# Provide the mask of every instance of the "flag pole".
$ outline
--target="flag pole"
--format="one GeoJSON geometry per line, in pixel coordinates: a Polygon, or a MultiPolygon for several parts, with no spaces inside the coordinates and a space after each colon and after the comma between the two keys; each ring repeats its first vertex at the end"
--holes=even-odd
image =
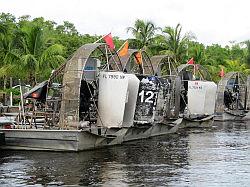
{"type": "Polygon", "coordinates": [[[103,36],[94,42],[95,43],[96,43],[103,39],[106,35],[103,35],[103,36]]]}
{"type": "Polygon", "coordinates": [[[25,125],[25,130],[26,128],[26,120],[25,122],[26,118],[25,120],[24,106],[23,94],[22,90],[21,81],[19,78],[19,83],[20,95],[21,105],[21,109],[22,115],[21,113],[23,120],[23,121],[25,125]]]}
{"type": "Polygon", "coordinates": [[[193,66],[194,69],[193,70],[193,76],[195,79],[196,69],[196,64],[193,64],[194,68],[193,66]]]}
{"type": "Polygon", "coordinates": [[[141,64],[143,73],[144,75],[144,62],[142,54],[142,50],[140,48],[139,51],[141,59],[141,64]]]}
{"type": "Polygon", "coordinates": [[[112,33],[110,31],[108,34],[104,35],[100,38],[93,43],[96,43],[98,42],[108,35],[112,33]]]}
{"type": "Polygon", "coordinates": [[[118,52],[124,47],[127,41],[127,39],[117,51],[118,52]]]}

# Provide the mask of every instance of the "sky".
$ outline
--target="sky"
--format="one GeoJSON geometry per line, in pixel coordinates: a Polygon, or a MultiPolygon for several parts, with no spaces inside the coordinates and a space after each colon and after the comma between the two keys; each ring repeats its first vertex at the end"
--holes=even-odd
{"type": "Polygon", "coordinates": [[[206,45],[216,44],[217,43],[224,46],[228,45],[232,42],[241,42],[250,39],[250,16],[249,12],[250,6],[250,0],[162,0],[75,0],[0,0],[0,12],[9,13],[13,14],[17,18],[23,15],[29,15],[33,18],[38,17],[43,17],[48,20],[54,21],[58,24],[62,24],[64,20],[73,23],[81,34],[102,35],[111,32],[113,36],[118,36],[123,39],[132,38],[131,34],[127,32],[126,28],[133,25],[136,19],[141,19],[153,22],[156,26],[164,28],[166,26],[175,27],[179,22],[182,26],[183,33],[188,32],[194,33],[198,41],[206,45]]]}

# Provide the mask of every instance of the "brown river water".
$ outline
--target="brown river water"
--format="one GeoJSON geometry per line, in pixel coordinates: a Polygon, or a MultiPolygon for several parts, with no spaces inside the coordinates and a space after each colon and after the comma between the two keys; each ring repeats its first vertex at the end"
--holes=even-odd
{"type": "Polygon", "coordinates": [[[221,186],[250,186],[250,124],[238,123],[215,123],[213,127],[209,129],[190,129],[171,135],[130,142],[124,145],[95,150],[76,153],[42,152],[32,151],[6,151],[0,150],[0,186],[88,186],[221,186]]]}

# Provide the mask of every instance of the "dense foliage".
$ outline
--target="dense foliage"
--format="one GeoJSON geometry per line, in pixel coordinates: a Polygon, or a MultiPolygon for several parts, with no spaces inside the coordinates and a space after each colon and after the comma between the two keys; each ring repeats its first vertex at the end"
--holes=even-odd
{"type": "MultiPolygon", "coordinates": [[[[65,21],[61,26],[52,21],[46,20],[43,17],[31,19],[31,17],[27,15],[17,18],[11,14],[1,13],[0,16],[0,89],[7,89],[14,80],[13,84],[18,83],[18,78],[27,84],[34,85],[39,82],[48,78],[52,70],[56,68],[72,55],[75,50],[85,43],[92,43],[101,37],[96,35],[92,36],[88,34],[80,34],[72,23],[65,21]]],[[[186,63],[192,56],[197,64],[201,64],[207,67],[212,76],[215,81],[219,80],[218,73],[222,67],[225,72],[234,71],[241,71],[249,74],[250,58],[250,41],[246,41],[241,43],[236,43],[232,42],[230,46],[223,47],[217,44],[206,46],[196,41],[193,33],[182,33],[182,28],[180,24],[175,27],[166,26],[165,28],[160,28],[150,21],[136,20],[135,24],[127,28],[127,31],[132,33],[134,38],[128,39],[130,44],[130,48],[137,48],[146,50],[150,55],[167,54],[172,55],[177,63],[186,63]]],[[[117,50],[125,41],[114,36],[114,40],[117,50]]]]}

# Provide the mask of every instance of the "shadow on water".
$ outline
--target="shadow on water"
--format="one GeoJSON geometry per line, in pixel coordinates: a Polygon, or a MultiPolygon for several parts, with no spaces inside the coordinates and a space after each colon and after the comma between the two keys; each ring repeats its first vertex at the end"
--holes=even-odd
{"type": "Polygon", "coordinates": [[[175,170],[187,165],[187,151],[186,153],[187,142],[184,137],[186,136],[172,135],[171,136],[156,138],[145,140],[130,142],[122,146],[118,146],[102,149],[77,153],[65,153],[43,152],[16,152],[14,151],[2,152],[0,158],[0,185],[15,184],[27,184],[31,185],[36,184],[54,184],[61,185],[59,184],[92,185],[124,185],[128,184],[132,185],[147,184],[162,184],[167,183],[169,179],[176,174],[175,170]]]}
{"type": "Polygon", "coordinates": [[[164,186],[168,185],[181,186],[206,186],[217,185],[221,186],[236,185],[247,185],[250,181],[249,177],[250,169],[249,163],[250,159],[249,144],[250,146],[249,135],[250,133],[248,124],[236,123],[216,123],[212,129],[191,129],[177,134],[137,141],[129,142],[122,146],[117,146],[90,151],[75,153],[12,151],[1,151],[0,158],[0,186],[21,186],[34,185],[38,186],[45,185],[68,185],[121,186],[125,186],[129,185],[136,186],[146,185],[151,186],[164,186]]]}

